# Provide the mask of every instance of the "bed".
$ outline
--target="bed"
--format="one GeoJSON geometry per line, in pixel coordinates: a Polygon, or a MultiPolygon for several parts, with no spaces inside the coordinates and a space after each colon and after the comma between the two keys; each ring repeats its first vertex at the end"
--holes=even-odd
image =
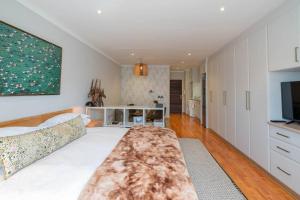
{"type": "MultiPolygon", "coordinates": [[[[235,185],[219,166],[201,143],[196,140],[177,139],[175,132],[168,129],[163,129],[156,127],[138,127],[129,129],[113,127],[98,127],[94,128],[86,128],[86,134],[24,168],[4,181],[0,181],[0,200],[55,200],[59,199],[68,200],[116,199],[121,200],[133,199],[137,200],[152,199],[162,200],[167,199],[181,200],[208,199],[217,200],[227,199],[240,200],[245,198],[235,185]],[[116,173],[120,166],[110,168],[121,160],[126,160],[126,167],[136,167],[136,157],[139,163],[138,169],[130,170],[132,179],[128,180],[129,174],[116,173]],[[144,191],[143,185],[152,181],[155,187],[144,191]],[[113,180],[123,176],[127,177],[127,182],[117,181],[113,180]],[[156,158],[156,170],[147,172],[148,168],[152,169],[156,158]],[[113,187],[117,196],[109,196],[113,187]],[[131,191],[137,191],[137,196],[132,198],[131,191]],[[166,198],[165,193],[169,193],[172,198],[166,198]],[[134,152],[129,147],[136,145],[134,152]],[[161,177],[166,177],[166,181],[160,181],[161,177]],[[135,149],[143,149],[140,153],[135,149]],[[156,135],[154,140],[150,135],[156,135]],[[126,155],[135,154],[134,156],[122,156],[126,155]],[[167,164],[162,163],[167,159],[167,164]],[[144,146],[148,148],[145,152],[144,146]],[[118,194],[123,192],[123,196],[118,194]],[[141,169],[145,166],[146,170],[141,169]],[[165,173],[161,176],[160,172],[165,173]],[[150,145],[143,145],[149,143],[150,145]]],[[[69,113],[72,109],[61,111],[0,123],[0,127],[15,126],[36,126],[47,119],[62,113],[69,113]]]]}
{"type": "MultiPolygon", "coordinates": [[[[175,133],[170,130],[157,127],[146,127],[140,126],[129,129],[112,127],[84,128],[83,120],[79,116],[71,120],[54,126],[40,129],[29,133],[10,136],[0,137],[0,169],[4,169],[3,176],[6,180],[0,182],[0,200],[27,200],[44,199],[52,200],[61,199],[65,200],[120,199],[169,199],[192,200],[198,199],[190,177],[175,133]],[[40,141],[53,141],[57,142],[59,137],[65,140],[65,134],[77,135],[77,130],[81,130],[78,124],[82,125],[83,134],[61,145],[59,142],[60,146],[44,155],[44,150],[52,146],[40,141]],[[38,157],[34,158],[33,162],[27,163],[32,157],[38,154],[38,157]],[[76,130],[74,134],[64,130],[76,130]],[[27,154],[23,152],[33,152],[33,154],[27,154]],[[33,150],[27,146],[34,146],[33,150]]],[[[35,126],[49,117],[51,117],[64,112],[53,113],[30,118],[21,119],[8,122],[0,123],[0,127],[13,126],[35,126]]]]}

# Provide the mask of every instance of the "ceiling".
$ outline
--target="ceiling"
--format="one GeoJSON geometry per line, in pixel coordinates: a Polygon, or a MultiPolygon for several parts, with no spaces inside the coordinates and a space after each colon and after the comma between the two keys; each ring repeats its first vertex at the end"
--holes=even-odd
{"type": "Polygon", "coordinates": [[[145,62],[149,64],[169,64],[175,69],[187,67],[198,66],[202,59],[212,54],[264,16],[287,0],[62,0],[58,1],[52,0],[18,0],[24,5],[57,25],[74,36],[119,64],[133,64],[139,61],[140,57],[145,62]],[[225,9],[224,13],[219,10],[223,5],[225,9]],[[100,14],[96,13],[99,9],[103,12],[100,14]]]}

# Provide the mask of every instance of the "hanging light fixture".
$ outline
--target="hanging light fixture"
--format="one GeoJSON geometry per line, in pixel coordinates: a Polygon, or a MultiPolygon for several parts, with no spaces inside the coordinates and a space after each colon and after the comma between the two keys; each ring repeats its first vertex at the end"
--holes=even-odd
{"type": "Polygon", "coordinates": [[[134,68],[134,75],[139,76],[147,76],[148,74],[148,65],[141,62],[139,63],[137,63],[134,68]]]}

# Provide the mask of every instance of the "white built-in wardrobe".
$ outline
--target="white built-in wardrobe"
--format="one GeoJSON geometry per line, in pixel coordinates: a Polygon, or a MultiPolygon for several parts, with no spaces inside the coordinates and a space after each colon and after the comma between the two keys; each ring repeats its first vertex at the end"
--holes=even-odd
{"type": "Polygon", "coordinates": [[[300,37],[300,7],[298,3],[291,6],[285,6],[288,8],[277,9],[280,14],[274,13],[254,26],[235,40],[227,45],[208,59],[207,73],[208,77],[208,127],[214,131],[262,167],[269,171],[270,169],[269,154],[269,128],[268,124],[269,116],[268,111],[269,98],[274,98],[268,95],[269,85],[269,71],[279,70],[291,67],[300,66],[300,62],[296,62],[300,53],[299,45],[300,37]]]}
{"type": "Polygon", "coordinates": [[[266,169],[268,169],[268,144],[267,86],[267,32],[266,28],[262,27],[253,32],[249,37],[241,38],[233,44],[228,46],[218,53],[209,59],[208,68],[209,114],[209,127],[241,151],[266,169]]]}

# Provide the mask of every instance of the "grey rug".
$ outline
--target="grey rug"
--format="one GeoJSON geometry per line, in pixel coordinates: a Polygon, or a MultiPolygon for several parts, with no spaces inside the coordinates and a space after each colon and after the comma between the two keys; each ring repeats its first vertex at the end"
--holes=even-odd
{"type": "Polygon", "coordinates": [[[198,196],[199,200],[243,200],[247,198],[241,193],[237,187],[227,175],[210,154],[205,147],[199,140],[194,139],[190,139],[180,138],[179,142],[181,146],[187,166],[190,175],[198,196]]]}

